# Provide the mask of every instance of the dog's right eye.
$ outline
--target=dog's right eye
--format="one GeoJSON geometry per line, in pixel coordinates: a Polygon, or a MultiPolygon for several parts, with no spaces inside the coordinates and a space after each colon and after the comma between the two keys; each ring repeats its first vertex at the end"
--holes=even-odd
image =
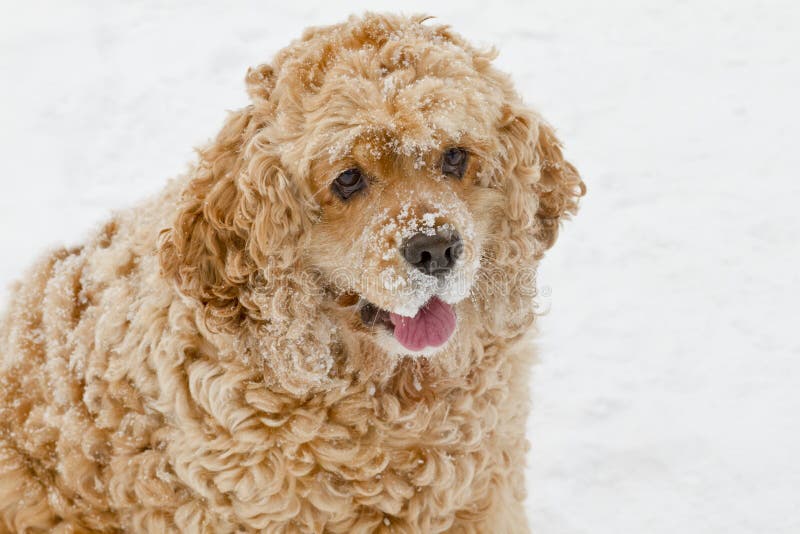
{"type": "Polygon", "coordinates": [[[468,155],[467,151],[461,148],[449,148],[444,153],[442,157],[442,172],[446,175],[456,178],[461,179],[466,171],[468,155]]]}
{"type": "Polygon", "coordinates": [[[334,181],[332,185],[333,192],[343,200],[346,200],[359,191],[365,188],[367,184],[362,172],[356,168],[343,171],[334,181]]]}

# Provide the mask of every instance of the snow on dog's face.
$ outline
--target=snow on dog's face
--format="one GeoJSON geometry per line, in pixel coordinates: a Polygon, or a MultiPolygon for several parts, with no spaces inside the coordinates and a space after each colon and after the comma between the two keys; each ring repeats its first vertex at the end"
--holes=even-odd
{"type": "Polygon", "coordinates": [[[388,352],[410,354],[435,352],[449,341],[458,325],[456,305],[470,294],[480,263],[482,247],[490,222],[492,196],[474,184],[480,164],[478,151],[472,150],[465,138],[442,143],[420,154],[395,153],[392,133],[385,132],[378,136],[357,139],[345,155],[338,154],[315,165],[312,173],[317,179],[321,209],[320,221],[311,232],[310,258],[322,270],[344,306],[353,306],[355,319],[351,326],[373,335],[378,344],[388,352]]]}
{"type": "Polygon", "coordinates": [[[556,238],[560,219],[574,212],[584,185],[575,169],[564,160],[552,129],[522,103],[508,77],[492,67],[494,52],[476,50],[445,26],[428,25],[425,18],[367,14],[334,26],[310,29],[268,63],[250,70],[246,80],[252,103],[231,116],[213,143],[200,151],[200,162],[186,186],[172,226],[163,231],[158,245],[163,274],[173,279],[181,293],[198,301],[208,328],[234,336],[241,357],[266,362],[265,371],[288,390],[300,394],[332,382],[341,355],[353,369],[371,357],[444,353],[465,357],[458,344],[473,334],[508,339],[519,336],[533,320],[534,265],[556,238]]]}
{"type": "Polygon", "coordinates": [[[473,54],[416,23],[395,31],[386,31],[377,44],[368,39],[332,51],[324,72],[314,73],[313,87],[305,99],[303,127],[289,149],[292,161],[308,162],[308,168],[297,170],[308,177],[319,210],[319,221],[309,233],[309,261],[321,271],[342,305],[353,309],[351,328],[370,334],[386,352],[402,354],[429,354],[448,344],[459,324],[458,304],[471,293],[493,213],[501,207],[501,196],[488,180],[499,163],[496,126],[503,116],[504,94],[481,74],[473,54]]]}
{"type": "MultiPolygon", "coordinates": [[[[275,115],[265,130],[279,147],[281,160],[291,175],[301,180],[307,203],[315,208],[316,221],[304,236],[309,266],[319,272],[340,306],[352,310],[347,328],[369,336],[390,354],[432,354],[447,346],[467,309],[459,305],[466,297],[485,302],[486,295],[475,292],[479,272],[506,268],[492,261],[534,259],[546,245],[534,233],[553,234],[556,230],[537,228],[535,182],[540,179],[538,154],[532,150],[539,124],[535,116],[520,106],[507,78],[490,67],[494,52],[478,52],[445,27],[429,27],[420,19],[369,15],[342,25],[307,32],[301,40],[276,58],[278,77],[268,99],[275,115]],[[519,235],[506,235],[518,223],[519,235]]],[[[553,225],[569,202],[553,212],[553,225]]],[[[504,280],[505,292],[517,282],[504,280]]],[[[507,295],[501,301],[513,305],[514,299],[507,295]]],[[[561,165],[560,151],[551,163],[561,165]]],[[[530,316],[530,306],[521,306],[530,316]]]]}

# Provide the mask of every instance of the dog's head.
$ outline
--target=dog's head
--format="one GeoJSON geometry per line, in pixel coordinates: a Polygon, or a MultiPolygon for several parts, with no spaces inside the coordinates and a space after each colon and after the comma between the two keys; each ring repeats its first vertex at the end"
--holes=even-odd
{"type": "Polygon", "coordinates": [[[175,279],[183,293],[200,301],[210,327],[249,340],[248,351],[263,355],[270,371],[289,390],[302,392],[329,379],[337,355],[371,351],[385,356],[446,354],[458,350],[459,333],[469,336],[475,330],[506,337],[517,336],[531,321],[534,264],[556,239],[559,221],[575,211],[584,186],[573,166],[564,160],[552,129],[521,103],[508,78],[490,66],[495,53],[475,50],[446,27],[423,24],[426,19],[369,15],[332,27],[313,29],[278,55],[273,63],[250,70],[246,79],[253,104],[232,116],[214,143],[201,152],[201,161],[187,189],[175,224],[162,234],[160,253],[164,272],[175,279]]]}

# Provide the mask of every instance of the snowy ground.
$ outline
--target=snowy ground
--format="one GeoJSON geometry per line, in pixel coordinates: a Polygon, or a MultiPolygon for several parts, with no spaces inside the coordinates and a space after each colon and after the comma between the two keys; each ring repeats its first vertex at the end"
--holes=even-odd
{"type": "MultiPolygon", "coordinates": [[[[529,469],[531,518],[537,534],[659,533],[800,533],[800,342],[798,336],[800,158],[797,92],[800,79],[800,7],[794,2],[525,2],[496,6],[467,0],[460,2],[369,2],[372,9],[432,13],[476,42],[500,46],[500,66],[513,73],[521,92],[555,124],[590,188],[581,211],[543,265],[540,282],[551,294],[542,302],[550,311],[540,322],[541,363],[534,379],[535,409],[529,432],[533,445],[529,469]]],[[[111,210],[157,190],[192,157],[191,146],[204,142],[220,126],[225,111],[245,104],[242,78],[246,68],[266,59],[308,25],[334,22],[365,6],[338,7],[332,2],[211,2],[46,3],[3,0],[0,28],[0,244],[0,283],[12,281],[46,244],[77,241],[111,210]]]]}

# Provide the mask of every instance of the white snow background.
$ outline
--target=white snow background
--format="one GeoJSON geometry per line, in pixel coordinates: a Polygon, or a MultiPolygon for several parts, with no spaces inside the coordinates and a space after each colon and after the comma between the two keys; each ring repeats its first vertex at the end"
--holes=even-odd
{"type": "Polygon", "coordinates": [[[534,531],[540,534],[800,533],[800,342],[798,338],[800,139],[800,4],[793,2],[495,2],[229,2],[26,2],[3,0],[0,4],[0,282],[6,287],[48,245],[77,242],[113,210],[159,190],[168,178],[183,171],[195,147],[214,135],[229,110],[246,104],[243,77],[247,67],[267,60],[309,25],[328,24],[365,9],[431,13],[476,43],[500,47],[499,66],[513,74],[520,92],[554,124],[589,187],[579,215],[565,226],[558,243],[542,264],[540,280],[547,314],[539,320],[541,362],[534,373],[528,506],[534,531]]]}

